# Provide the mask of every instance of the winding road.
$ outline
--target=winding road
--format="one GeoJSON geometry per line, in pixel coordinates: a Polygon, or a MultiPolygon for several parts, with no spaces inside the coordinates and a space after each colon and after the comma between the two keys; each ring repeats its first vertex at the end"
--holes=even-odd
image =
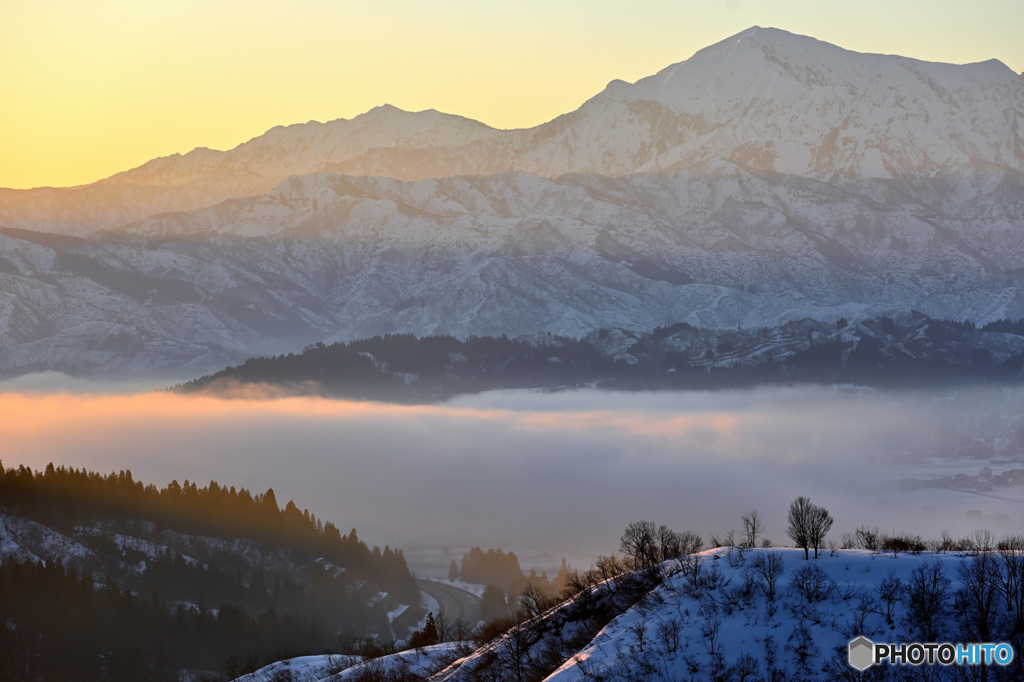
{"type": "Polygon", "coordinates": [[[417,584],[422,591],[438,602],[439,606],[439,613],[434,616],[439,619],[443,618],[449,627],[459,619],[469,628],[474,627],[479,620],[480,616],[479,597],[465,590],[447,584],[425,579],[417,579],[417,584]]]}

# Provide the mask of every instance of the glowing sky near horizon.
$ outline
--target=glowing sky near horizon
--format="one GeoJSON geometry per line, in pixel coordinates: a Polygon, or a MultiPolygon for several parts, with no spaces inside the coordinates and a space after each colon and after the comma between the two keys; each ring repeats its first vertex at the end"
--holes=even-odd
{"type": "Polygon", "coordinates": [[[436,109],[473,118],[499,128],[530,127],[575,109],[616,77],[631,82],[691,56],[695,51],[754,25],[773,26],[864,52],[896,53],[925,60],[964,63],[997,58],[1018,72],[1024,70],[1024,4],[1018,0],[940,1],[868,1],[845,4],[807,0],[735,0],[600,2],[589,0],[522,0],[516,3],[472,3],[458,0],[351,2],[341,0],[253,1],[152,0],[148,1],[0,0],[0,187],[63,186],[88,183],[154,158],[203,146],[226,150],[279,124],[349,118],[386,102],[407,110],[436,109]]]}

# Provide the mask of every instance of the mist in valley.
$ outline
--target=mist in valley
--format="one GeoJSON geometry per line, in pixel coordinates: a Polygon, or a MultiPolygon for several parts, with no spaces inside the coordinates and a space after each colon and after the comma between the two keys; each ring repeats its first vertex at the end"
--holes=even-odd
{"type": "Polygon", "coordinates": [[[455,558],[471,545],[514,549],[540,568],[566,555],[574,565],[616,550],[625,524],[640,518],[723,538],[730,529],[742,530],[740,515],[756,507],[765,521],[765,537],[784,545],[786,507],[799,494],[829,509],[836,521],[830,537],[836,541],[863,524],[935,538],[944,529],[963,536],[982,526],[1001,536],[1024,523],[1024,486],[969,491],[907,484],[965,473],[976,479],[983,466],[998,473],[1023,466],[1017,434],[1024,423],[1024,391],[979,389],[926,393],[799,387],[710,392],[652,393],[513,391],[464,396],[441,405],[406,406],[289,396],[253,388],[230,396],[185,396],[164,392],[125,393],[85,381],[63,386],[53,377],[3,385],[0,401],[4,435],[0,453],[4,465],[43,469],[48,462],[105,473],[130,468],[136,479],[162,487],[173,479],[205,485],[211,480],[261,493],[272,486],[282,506],[287,499],[344,529],[355,527],[367,543],[405,548],[412,567],[450,551],[455,558]]]}

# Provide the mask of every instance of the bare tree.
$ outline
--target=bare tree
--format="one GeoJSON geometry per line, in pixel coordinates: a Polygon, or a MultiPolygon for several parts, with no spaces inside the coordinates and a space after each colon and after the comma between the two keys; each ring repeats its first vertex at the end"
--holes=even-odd
{"type": "Polygon", "coordinates": [[[628,568],[614,555],[609,557],[601,555],[596,559],[592,584],[602,582],[606,582],[606,588],[613,593],[616,589],[615,584],[611,579],[625,572],[628,568]]]}
{"type": "Polygon", "coordinates": [[[941,615],[945,612],[951,582],[947,577],[941,561],[936,560],[917,567],[912,571],[909,579],[904,588],[904,601],[906,608],[905,620],[907,625],[915,631],[922,641],[935,641],[941,615]]]}
{"type": "Polygon", "coordinates": [[[878,527],[870,527],[862,525],[855,532],[856,542],[863,548],[870,551],[876,551],[880,548],[881,534],[878,527]]]}
{"type": "Polygon", "coordinates": [[[960,587],[955,596],[956,611],[959,622],[961,635],[967,641],[986,642],[993,641],[994,633],[999,612],[997,605],[1000,599],[1000,589],[1001,575],[999,563],[993,552],[981,552],[969,561],[961,562],[958,568],[960,587]]]}
{"type": "Polygon", "coordinates": [[[635,521],[628,524],[620,540],[620,549],[624,555],[632,559],[635,568],[644,569],[651,567],[659,558],[659,551],[655,524],[650,521],[635,521]]]}
{"type": "Polygon", "coordinates": [[[539,615],[549,607],[549,599],[538,586],[531,582],[526,585],[518,600],[522,615],[520,616],[524,619],[535,617],[539,615]]]}
{"type": "Polygon", "coordinates": [[[678,538],[680,546],[680,556],[683,556],[700,552],[703,547],[703,540],[700,535],[692,531],[687,530],[678,534],[678,538]]]}
{"type": "Polygon", "coordinates": [[[692,553],[679,558],[680,567],[680,571],[687,581],[685,588],[684,588],[689,595],[700,594],[704,583],[704,563],[703,556],[697,553],[692,553]]]}
{"type": "Polygon", "coordinates": [[[985,553],[990,552],[994,547],[994,540],[991,531],[984,529],[976,529],[970,538],[972,547],[975,551],[985,553]]]}
{"type": "Polygon", "coordinates": [[[460,618],[457,618],[452,626],[450,634],[450,640],[458,642],[465,642],[470,640],[472,636],[472,629],[465,621],[460,618]]]}
{"type": "Polygon", "coordinates": [[[810,533],[808,539],[814,550],[814,558],[818,559],[818,551],[833,524],[834,520],[827,509],[812,505],[813,512],[810,519],[810,533]]]}
{"type": "Polygon", "coordinates": [[[761,518],[757,509],[753,509],[742,516],[745,536],[745,546],[749,548],[756,547],[757,539],[759,535],[763,532],[763,524],[761,518]]]}
{"type": "Polygon", "coordinates": [[[885,608],[885,617],[890,630],[894,629],[895,625],[893,617],[895,610],[896,604],[900,601],[903,590],[903,585],[901,580],[891,571],[885,578],[876,585],[876,589],[885,608]]]}
{"type": "Polygon", "coordinates": [[[805,550],[805,561],[809,558],[808,554],[809,538],[809,523],[810,511],[813,506],[808,498],[801,496],[792,501],[788,511],[788,522],[787,533],[797,546],[805,550]]]}
{"type": "Polygon", "coordinates": [[[449,641],[449,627],[443,610],[439,610],[438,614],[434,620],[437,640],[436,638],[437,643],[445,642],[449,641]]]}
{"type": "Polygon", "coordinates": [[[812,504],[808,498],[800,496],[791,503],[788,514],[788,524],[787,533],[797,546],[805,550],[805,560],[809,559],[809,548],[814,547],[816,560],[819,548],[833,523],[833,519],[826,509],[812,504]]]}
{"type": "Polygon", "coordinates": [[[763,586],[767,600],[770,602],[775,602],[778,580],[784,571],[784,562],[781,556],[775,552],[764,552],[757,555],[753,564],[754,569],[761,578],[763,582],[763,586]]]}
{"type": "Polygon", "coordinates": [[[1001,565],[1000,576],[1000,591],[1006,603],[1007,610],[1013,613],[1013,632],[1024,633],[1024,536],[1017,535],[1004,538],[999,544],[999,556],[1001,565]]]}
{"type": "Polygon", "coordinates": [[[656,539],[660,553],[659,558],[663,561],[678,558],[681,553],[680,538],[679,534],[667,526],[663,524],[657,528],[656,539]]]}

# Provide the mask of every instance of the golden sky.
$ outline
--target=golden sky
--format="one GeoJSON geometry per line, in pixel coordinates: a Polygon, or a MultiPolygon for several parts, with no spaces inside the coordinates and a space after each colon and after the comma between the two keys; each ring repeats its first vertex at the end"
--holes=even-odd
{"type": "Polygon", "coordinates": [[[31,0],[0,0],[0,187],[66,186],[91,182],[157,157],[202,146],[226,150],[279,124],[352,117],[384,102],[412,111],[432,108],[473,118],[499,128],[530,127],[574,109],[617,77],[631,82],[691,56],[697,50],[755,25],[773,26],[863,52],[897,53],[925,60],[965,63],[997,58],[1019,73],[1024,69],[1024,2],[1014,0],[942,1],[863,0],[857,4],[817,0],[634,0],[628,3],[593,0],[521,0],[501,3],[464,0],[288,0],[31,0]]]}

